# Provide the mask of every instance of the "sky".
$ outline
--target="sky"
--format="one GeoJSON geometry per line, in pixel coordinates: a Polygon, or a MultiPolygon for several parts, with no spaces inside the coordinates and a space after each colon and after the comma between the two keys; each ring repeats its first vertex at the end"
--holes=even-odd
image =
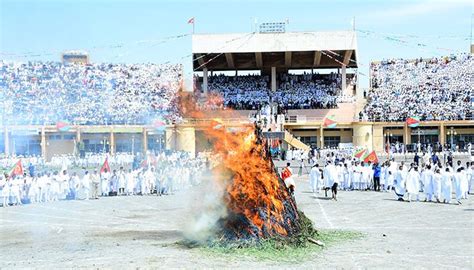
{"type": "Polygon", "coordinates": [[[231,1],[197,1],[97,0],[0,0],[0,59],[17,61],[42,60],[60,61],[61,51],[79,49],[88,51],[92,62],[150,63],[184,63],[187,77],[191,74],[191,40],[192,26],[186,22],[194,16],[196,33],[216,33],[251,32],[255,23],[284,21],[288,19],[287,31],[316,31],[351,30],[353,17],[358,37],[358,61],[361,86],[368,87],[369,63],[374,60],[394,58],[412,58],[440,56],[468,52],[471,45],[473,1],[452,0],[378,1],[266,1],[251,0],[231,1]]]}

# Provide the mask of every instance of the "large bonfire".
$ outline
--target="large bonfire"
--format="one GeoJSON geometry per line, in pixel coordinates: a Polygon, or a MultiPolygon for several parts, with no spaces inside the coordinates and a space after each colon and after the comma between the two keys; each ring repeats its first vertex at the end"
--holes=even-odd
{"type": "MultiPolygon", "coordinates": [[[[272,238],[291,238],[299,235],[304,231],[313,230],[309,222],[310,228],[302,228],[308,225],[308,221],[301,212],[298,212],[295,201],[276,170],[267,150],[266,142],[257,126],[248,124],[237,127],[226,126],[222,118],[214,118],[209,121],[204,121],[205,134],[212,143],[214,153],[220,161],[218,165],[214,167],[212,172],[214,181],[219,181],[219,185],[224,185],[223,201],[227,210],[227,215],[219,220],[215,238],[224,241],[251,241],[272,238]]],[[[186,108],[185,113],[195,118],[205,118],[210,116],[204,110],[188,109],[197,103],[188,101],[184,103],[186,108]]]]}

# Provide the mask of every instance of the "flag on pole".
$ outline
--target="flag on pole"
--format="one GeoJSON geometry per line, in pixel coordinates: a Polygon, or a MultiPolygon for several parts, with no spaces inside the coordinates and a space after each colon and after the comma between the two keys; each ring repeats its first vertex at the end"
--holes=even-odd
{"type": "Polygon", "coordinates": [[[103,173],[106,169],[108,173],[109,172],[111,171],[110,168],[108,161],[108,157],[107,156],[100,170],[100,173],[103,173]]]}
{"type": "Polygon", "coordinates": [[[412,128],[417,127],[419,126],[420,122],[420,121],[419,117],[408,117],[406,121],[408,126],[412,128]]]}
{"type": "Polygon", "coordinates": [[[357,151],[356,151],[354,155],[354,157],[359,158],[357,159],[361,159],[366,152],[366,149],[362,149],[357,151]]]}
{"type": "Polygon", "coordinates": [[[335,128],[337,126],[337,122],[335,120],[335,116],[333,115],[329,116],[328,116],[324,118],[323,122],[323,126],[326,128],[335,128]]]}
{"type": "Polygon", "coordinates": [[[193,17],[189,19],[187,23],[190,24],[192,24],[193,28],[192,32],[194,35],[195,29],[195,18],[193,17]]]}
{"type": "Polygon", "coordinates": [[[224,123],[223,122],[222,120],[218,118],[214,118],[212,122],[213,129],[217,130],[222,128],[224,123]]]}
{"type": "Polygon", "coordinates": [[[166,129],[166,125],[165,121],[161,118],[160,118],[153,120],[153,127],[158,131],[164,131],[166,129]]]}
{"type": "Polygon", "coordinates": [[[372,151],[371,153],[366,156],[365,155],[364,162],[365,163],[371,162],[372,164],[377,163],[378,163],[378,159],[377,155],[375,151],[372,151]]]}
{"type": "Polygon", "coordinates": [[[59,131],[64,132],[65,132],[69,131],[71,127],[68,121],[61,120],[56,123],[56,127],[59,131]]]}
{"type": "Polygon", "coordinates": [[[18,161],[13,167],[10,172],[10,177],[12,177],[16,175],[23,175],[24,172],[23,167],[21,161],[22,160],[18,160],[18,161]]]}

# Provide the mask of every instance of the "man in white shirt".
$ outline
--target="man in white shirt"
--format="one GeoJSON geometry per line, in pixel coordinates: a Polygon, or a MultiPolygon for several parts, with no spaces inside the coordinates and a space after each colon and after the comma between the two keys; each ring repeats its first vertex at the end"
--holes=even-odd
{"type": "Polygon", "coordinates": [[[318,164],[316,162],[312,168],[310,172],[310,187],[313,193],[319,193],[321,180],[321,171],[318,164]]]}

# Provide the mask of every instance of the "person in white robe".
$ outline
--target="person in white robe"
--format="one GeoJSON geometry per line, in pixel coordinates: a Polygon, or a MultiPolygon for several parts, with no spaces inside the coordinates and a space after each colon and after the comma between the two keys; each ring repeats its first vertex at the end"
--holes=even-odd
{"type": "Polygon", "coordinates": [[[313,194],[315,193],[319,193],[319,192],[321,188],[321,171],[318,164],[317,163],[311,168],[310,173],[310,188],[313,194]]]}
{"type": "Polygon", "coordinates": [[[60,190],[60,194],[59,199],[65,199],[69,191],[69,180],[70,178],[66,170],[63,170],[60,177],[59,178],[60,190]]]}
{"type": "Polygon", "coordinates": [[[408,202],[411,202],[412,196],[415,195],[418,202],[419,198],[420,182],[420,173],[418,172],[418,168],[419,167],[415,166],[409,171],[406,181],[406,187],[408,198],[408,202]]]}
{"type": "Polygon", "coordinates": [[[74,200],[78,199],[78,192],[80,187],[80,183],[81,183],[80,179],[76,172],[74,172],[71,177],[69,182],[70,194],[70,198],[74,200]]]}
{"type": "Polygon", "coordinates": [[[371,180],[371,175],[373,175],[373,173],[372,169],[370,165],[366,163],[362,168],[362,175],[360,183],[360,190],[368,190],[369,186],[370,187],[371,180]]]}
{"type": "Polygon", "coordinates": [[[337,175],[337,181],[339,185],[339,189],[344,189],[344,170],[342,162],[339,162],[336,167],[337,175]]]}
{"type": "Polygon", "coordinates": [[[101,190],[102,196],[108,196],[109,194],[109,183],[111,175],[106,168],[101,174],[100,176],[101,180],[101,190]]]}
{"type": "Polygon", "coordinates": [[[136,177],[134,171],[133,173],[131,169],[130,168],[128,172],[126,175],[126,195],[132,195],[134,194],[135,178],[136,177]]]}
{"type": "Polygon", "coordinates": [[[100,191],[100,177],[96,169],[93,174],[92,173],[90,177],[91,185],[91,198],[94,199],[98,199],[100,191]]]}
{"type": "Polygon", "coordinates": [[[433,186],[433,196],[436,200],[439,203],[441,200],[441,188],[442,178],[441,171],[438,167],[433,175],[433,182],[432,180],[433,186]]]}
{"type": "Polygon", "coordinates": [[[343,173],[343,189],[346,190],[350,190],[351,186],[351,178],[350,171],[349,167],[347,163],[344,164],[343,173]]]}
{"type": "Polygon", "coordinates": [[[53,175],[49,174],[48,173],[48,178],[49,176],[51,185],[50,187],[50,197],[51,201],[58,201],[60,196],[60,182],[58,179],[58,175],[54,174],[53,175]]]}
{"type": "Polygon", "coordinates": [[[403,198],[406,190],[405,189],[406,175],[403,170],[403,166],[400,166],[398,170],[395,171],[394,178],[394,191],[397,196],[399,201],[404,201],[404,199],[403,198]]]}
{"type": "Polygon", "coordinates": [[[441,174],[442,176],[441,189],[441,193],[443,200],[444,203],[450,203],[452,196],[452,186],[453,188],[452,181],[452,173],[451,173],[449,168],[447,167],[443,173],[441,174]]]}
{"type": "Polygon", "coordinates": [[[454,175],[454,186],[456,195],[456,199],[459,205],[460,203],[461,205],[461,199],[464,199],[464,195],[466,194],[467,190],[467,181],[465,173],[463,167],[459,167],[454,175]]]}
{"type": "Polygon", "coordinates": [[[426,165],[424,170],[421,173],[421,181],[423,185],[423,191],[425,195],[425,201],[432,201],[433,191],[433,172],[431,169],[431,165],[427,164],[429,165],[426,165]]]}
{"type": "Polygon", "coordinates": [[[118,173],[118,195],[123,195],[125,194],[126,184],[126,175],[123,169],[123,167],[120,167],[120,169],[118,173]]]}
{"type": "Polygon", "coordinates": [[[12,181],[11,190],[11,196],[13,200],[15,205],[22,205],[21,199],[21,195],[22,185],[23,180],[21,176],[14,176],[12,181]]]}
{"type": "Polygon", "coordinates": [[[333,189],[334,185],[334,183],[338,183],[338,175],[337,171],[336,166],[333,165],[332,161],[328,161],[328,163],[323,173],[324,179],[324,183],[325,195],[327,198],[327,192],[330,188],[332,191],[332,198],[335,199],[335,193],[333,189]]]}
{"type": "Polygon", "coordinates": [[[0,175],[0,185],[2,200],[2,205],[3,207],[7,207],[9,206],[10,198],[10,180],[6,178],[2,175],[1,177],[0,175]]]}
{"type": "Polygon", "coordinates": [[[51,200],[51,179],[49,175],[48,174],[44,174],[43,177],[43,186],[44,202],[50,202],[51,200]]]}
{"type": "Polygon", "coordinates": [[[90,175],[88,171],[85,171],[85,173],[82,179],[81,184],[82,190],[84,194],[84,198],[85,200],[89,200],[90,196],[91,182],[90,175]]]}
{"type": "Polygon", "coordinates": [[[359,162],[356,162],[355,166],[353,168],[353,176],[354,174],[353,181],[353,186],[355,190],[360,190],[361,186],[362,171],[362,167],[361,167],[359,162]]]}
{"type": "Polygon", "coordinates": [[[471,192],[472,186],[474,182],[474,162],[469,163],[468,161],[466,164],[467,171],[466,169],[466,174],[468,182],[468,186],[467,191],[468,189],[468,194],[472,193],[471,192]]]}
{"type": "Polygon", "coordinates": [[[380,189],[381,191],[385,191],[387,182],[385,181],[387,180],[386,175],[387,167],[385,162],[381,164],[380,173],[380,189]]]}
{"type": "Polygon", "coordinates": [[[38,198],[38,189],[37,178],[36,176],[31,180],[31,184],[30,186],[28,195],[30,203],[33,203],[31,204],[38,202],[37,200],[38,198]]]}

